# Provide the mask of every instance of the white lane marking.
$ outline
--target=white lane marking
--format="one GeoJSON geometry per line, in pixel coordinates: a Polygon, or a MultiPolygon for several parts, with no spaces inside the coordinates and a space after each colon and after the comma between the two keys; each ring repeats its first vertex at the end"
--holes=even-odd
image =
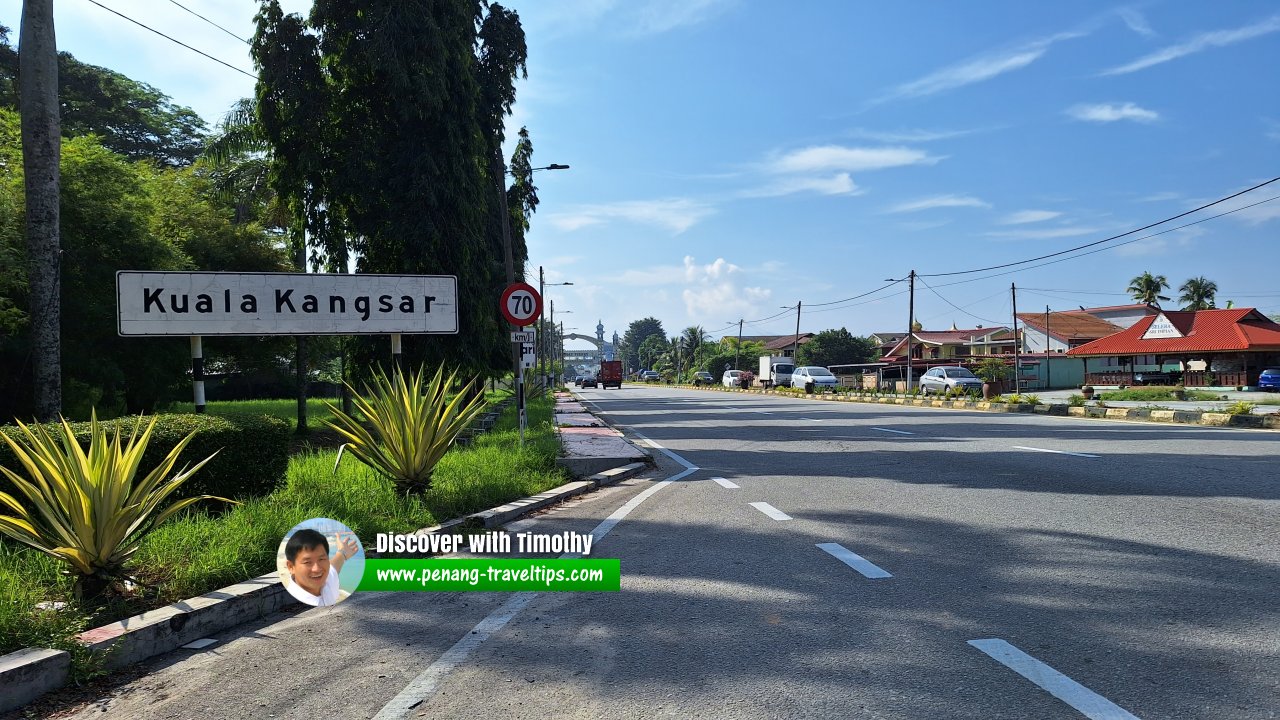
{"type": "Polygon", "coordinates": [[[914,435],[914,432],[904,431],[887,428],[875,427],[871,427],[870,429],[883,432],[906,435],[914,435]]]}
{"type": "Polygon", "coordinates": [[[752,502],[750,505],[774,520],[782,521],[791,520],[792,518],[769,504],[764,502],[752,502]]]}
{"type": "Polygon", "coordinates": [[[772,412],[770,411],[758,410],[754,410],[752,411],[761,414],[772,414],[772,412]]]}
{"type": "MultiPolygon", "coordinates": [[[[468,659],[471,654],[491,636],[496,633],[537,597],[539,593],[521,592],[514,595],[505,603],[491,613],[420,674],[394,698],[379,711],[373,720],[402,720],[428,697],[437,690],[448,674],[468,659]]],[[[671,452],[662,450],[679,461],[687,469],[661,481],[637,495],[609,516],[591,531],[593,545],[606,536],[617,524],[646,499],[666,486],[695,472],[699,469],[671,452]]],[[[565,554],[560,557],[580,557],[574,554],[565,554]]]]}
{"type": "Polygon", "coordinates": [[[804,420],[814,422],[821,422],[821,420],[819,419],[810,418],[806,417],[802,417],[801,420],[804,420]]]}
{"type": "MultiPolygon", "coordinates": [[[[659,450],[687,469],[692,470],[697,470],[698,468],[683,458],[660,445],[642,434],[637,432],[637,436],[648,443],[652,447],[659,450]]],[[[689,473],[683,473],[677,477],[683,477],[689,473]]]]}
{"type": "Polygon", "coordinates": [[[727,489],[736,489],[740,488],[740,486],[724,478],[720,477],[713,477],[712,480],[721,486],[727,489]]]}
{"type": "Polygon", "coordinates": [[[866,577],[873,579],[893,577],[890,573],[863,558],[837,543],[820,543],[815,546],[830,554],[866,577]]]}
{"type": "Polygon", "coordinates": [[[1065,451],[1039,448],[1022,446],[1012,446],[1016,449],[1038,452],[1057,454],[1061,454],[1079,457],[1094,458],[1100,457],[1099,455],[1082,453],[1078,453],[1065,451]]]}
{"type": "Polygon", "coordinates": [[[971,645],[1030,681],[1092,720],[1139,720],[1135,716],[1044,663],[1025,653],[1002,639],[980,639],[967,642],[971,645]]]}
{"type": "Polygon", "coordinates": [[[536,597],[538,593],[522,592],[515,595],[479,623],[417,677],[403,690],[380,710],[373,720],[388,720],[404,718],[427,697],[434,692],[449,673],[462,663],[486,640],[503,627],[536,597]]]}

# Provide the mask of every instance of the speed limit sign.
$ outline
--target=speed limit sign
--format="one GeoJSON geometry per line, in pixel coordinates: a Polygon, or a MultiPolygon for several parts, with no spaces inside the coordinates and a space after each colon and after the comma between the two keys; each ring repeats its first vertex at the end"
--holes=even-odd
{"type": "Polygon", "coordinates": [[[522,327],[530,324],[540,315],[542,307],[542,300],[536,289],[525,283],[515,283],[508,286],[502,294],[500,304],[501,311],[505,318],[513,325],[522,327]]]}

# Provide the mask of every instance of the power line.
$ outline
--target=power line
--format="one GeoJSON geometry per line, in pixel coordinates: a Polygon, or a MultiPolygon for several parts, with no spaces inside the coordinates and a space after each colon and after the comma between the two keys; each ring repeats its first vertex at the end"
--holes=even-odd
{"type": "Polygon", "coordinates": [[[1072,248],[1037,257],[1019,261],[970,270],[922,275],[916,275],[920,277],[942,277],[976,273],[1005,268],[1029,263],[1066,254],[1105,243],[1153,228],[1214,206],[1270,184],[1280,181],[1280,177],[1276,177],[1249,188],[1171,217],[1116,235],[1072,248]]]}
{"type": "Polygon", "coordinates": [[[1280,196],[1274,196],[1269,198],[1237,208],[1171,228],[1103,248],[1099,248],[1068,257],[1058,259],[1026,267],[995,273],[981,277],[947,283],[937,286],[946,287],[973,282],[977,282],[987,279],[1013,274],[1027,270],[1059,263],[1106,251],[1152,238],[1238,212],[1269,202],[1277,200],[1280,196]]]}
{"type": "Polygon", "coordinates": [[[227,29],[177,2],[176,0],[169,0],[170,3],[197,17],[207,23],[221,30],[228,35],[248,45],[252,45],[249,41],[242,38],[227,29]]]}
{"type": "Polygon", "coordinates": [[[916,276],[921,279],[921,283],[936,296],[957,310],[969,316],[982,321],[996,324],[1000,324],[1000,321],[996,321],[981,317],[973,314],[956,305],[952,302],[940,294],[918,275],[916,276]]]}
{"type": "Polygon", "coordinates": [[[886,285],[871,291],[845,299],[820,303],[812,303],[810,307],[818,307],[837,304],[862,298],[889,288],[904,281],[905,279],[895,280],[886,285]]]}
{"type": "Polygon", "coordinates": [[[95,0],[87,0],[87,1],[124,19],[183,47],[188,49],[244,75],[252,79],[257,80],[256,76],[208,54],[144,24],[117,11],[103,5],[95,0]]]}

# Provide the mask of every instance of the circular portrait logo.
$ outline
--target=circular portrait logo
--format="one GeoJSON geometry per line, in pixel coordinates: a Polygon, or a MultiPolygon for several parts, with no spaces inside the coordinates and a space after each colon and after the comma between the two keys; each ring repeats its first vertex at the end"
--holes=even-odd
{"type": "Polygon", "coordinates": [[[363,574],[365,559],[363,547],[353,531],[342,523],[328,518],[313,518],[300,523],[291,530],[280,543],[277,558],[278,573],[285,588],[298,601],[311,606],[331,606],[345,599],[356,590],[363,574]]]}

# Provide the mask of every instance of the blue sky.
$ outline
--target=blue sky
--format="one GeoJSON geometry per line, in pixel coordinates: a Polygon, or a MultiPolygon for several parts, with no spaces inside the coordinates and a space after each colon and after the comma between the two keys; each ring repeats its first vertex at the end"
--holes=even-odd
{"type": "MultiPolygon", "coordinates": [[[[1015,262],[1126,232],[1280,175],[1280,96],[1273,77],[1280,62],[1280,6],[1273,2],[969,3],[748,2],[731,0],[513,1],[525,24],[531,60],[510,127],[529,126],[539,164],[566,163],[571,170],[538,174],[541,204],[530,235],[532,279],[542,264],[549,281],[575,284],[548,289],[561,320],[585,333],[602,319],[609,334],[646,315],[660,318],[671,335],[691,323],[731,335],[745,317],[747,335],[793,332],[796,301],[803,301],[802,332],[843,326],[858,334],[906,329],[908,301],[902,284],[850,302],[821,305],[870,292],[913,270],[928,275],[1015,262]]],[[[1016,272],[927,277],[916,286],[916,317],[932,329],[1010,324],[1010,282],[1018,283],[1020,312],[1124,303],[1127,280],[1144,271],[1166,275],[1174,287],[1198,274],[1218,282],[1218,300],[1280,313],[1276,250],[1280,199],[1185,228],[1076,259],[1016,272]]],[[[142,30],[83,0],[58,0],[56,6],[59,49],[143,80],[215,122],[236,98],[252,94],[251,79],[142,30]]],[[[231,64],[251,71],[246,46],[167,1],[99,0],[231,64]]],[[[182,4],[247,38],[257,3],[181,0],[182,4]]],[[[1277,183],[1181,221],[1174,226],[1280,195],[1277,183]]],[[[21,0],[0,0],[0,22],[17,30],[21,0]]]]}

